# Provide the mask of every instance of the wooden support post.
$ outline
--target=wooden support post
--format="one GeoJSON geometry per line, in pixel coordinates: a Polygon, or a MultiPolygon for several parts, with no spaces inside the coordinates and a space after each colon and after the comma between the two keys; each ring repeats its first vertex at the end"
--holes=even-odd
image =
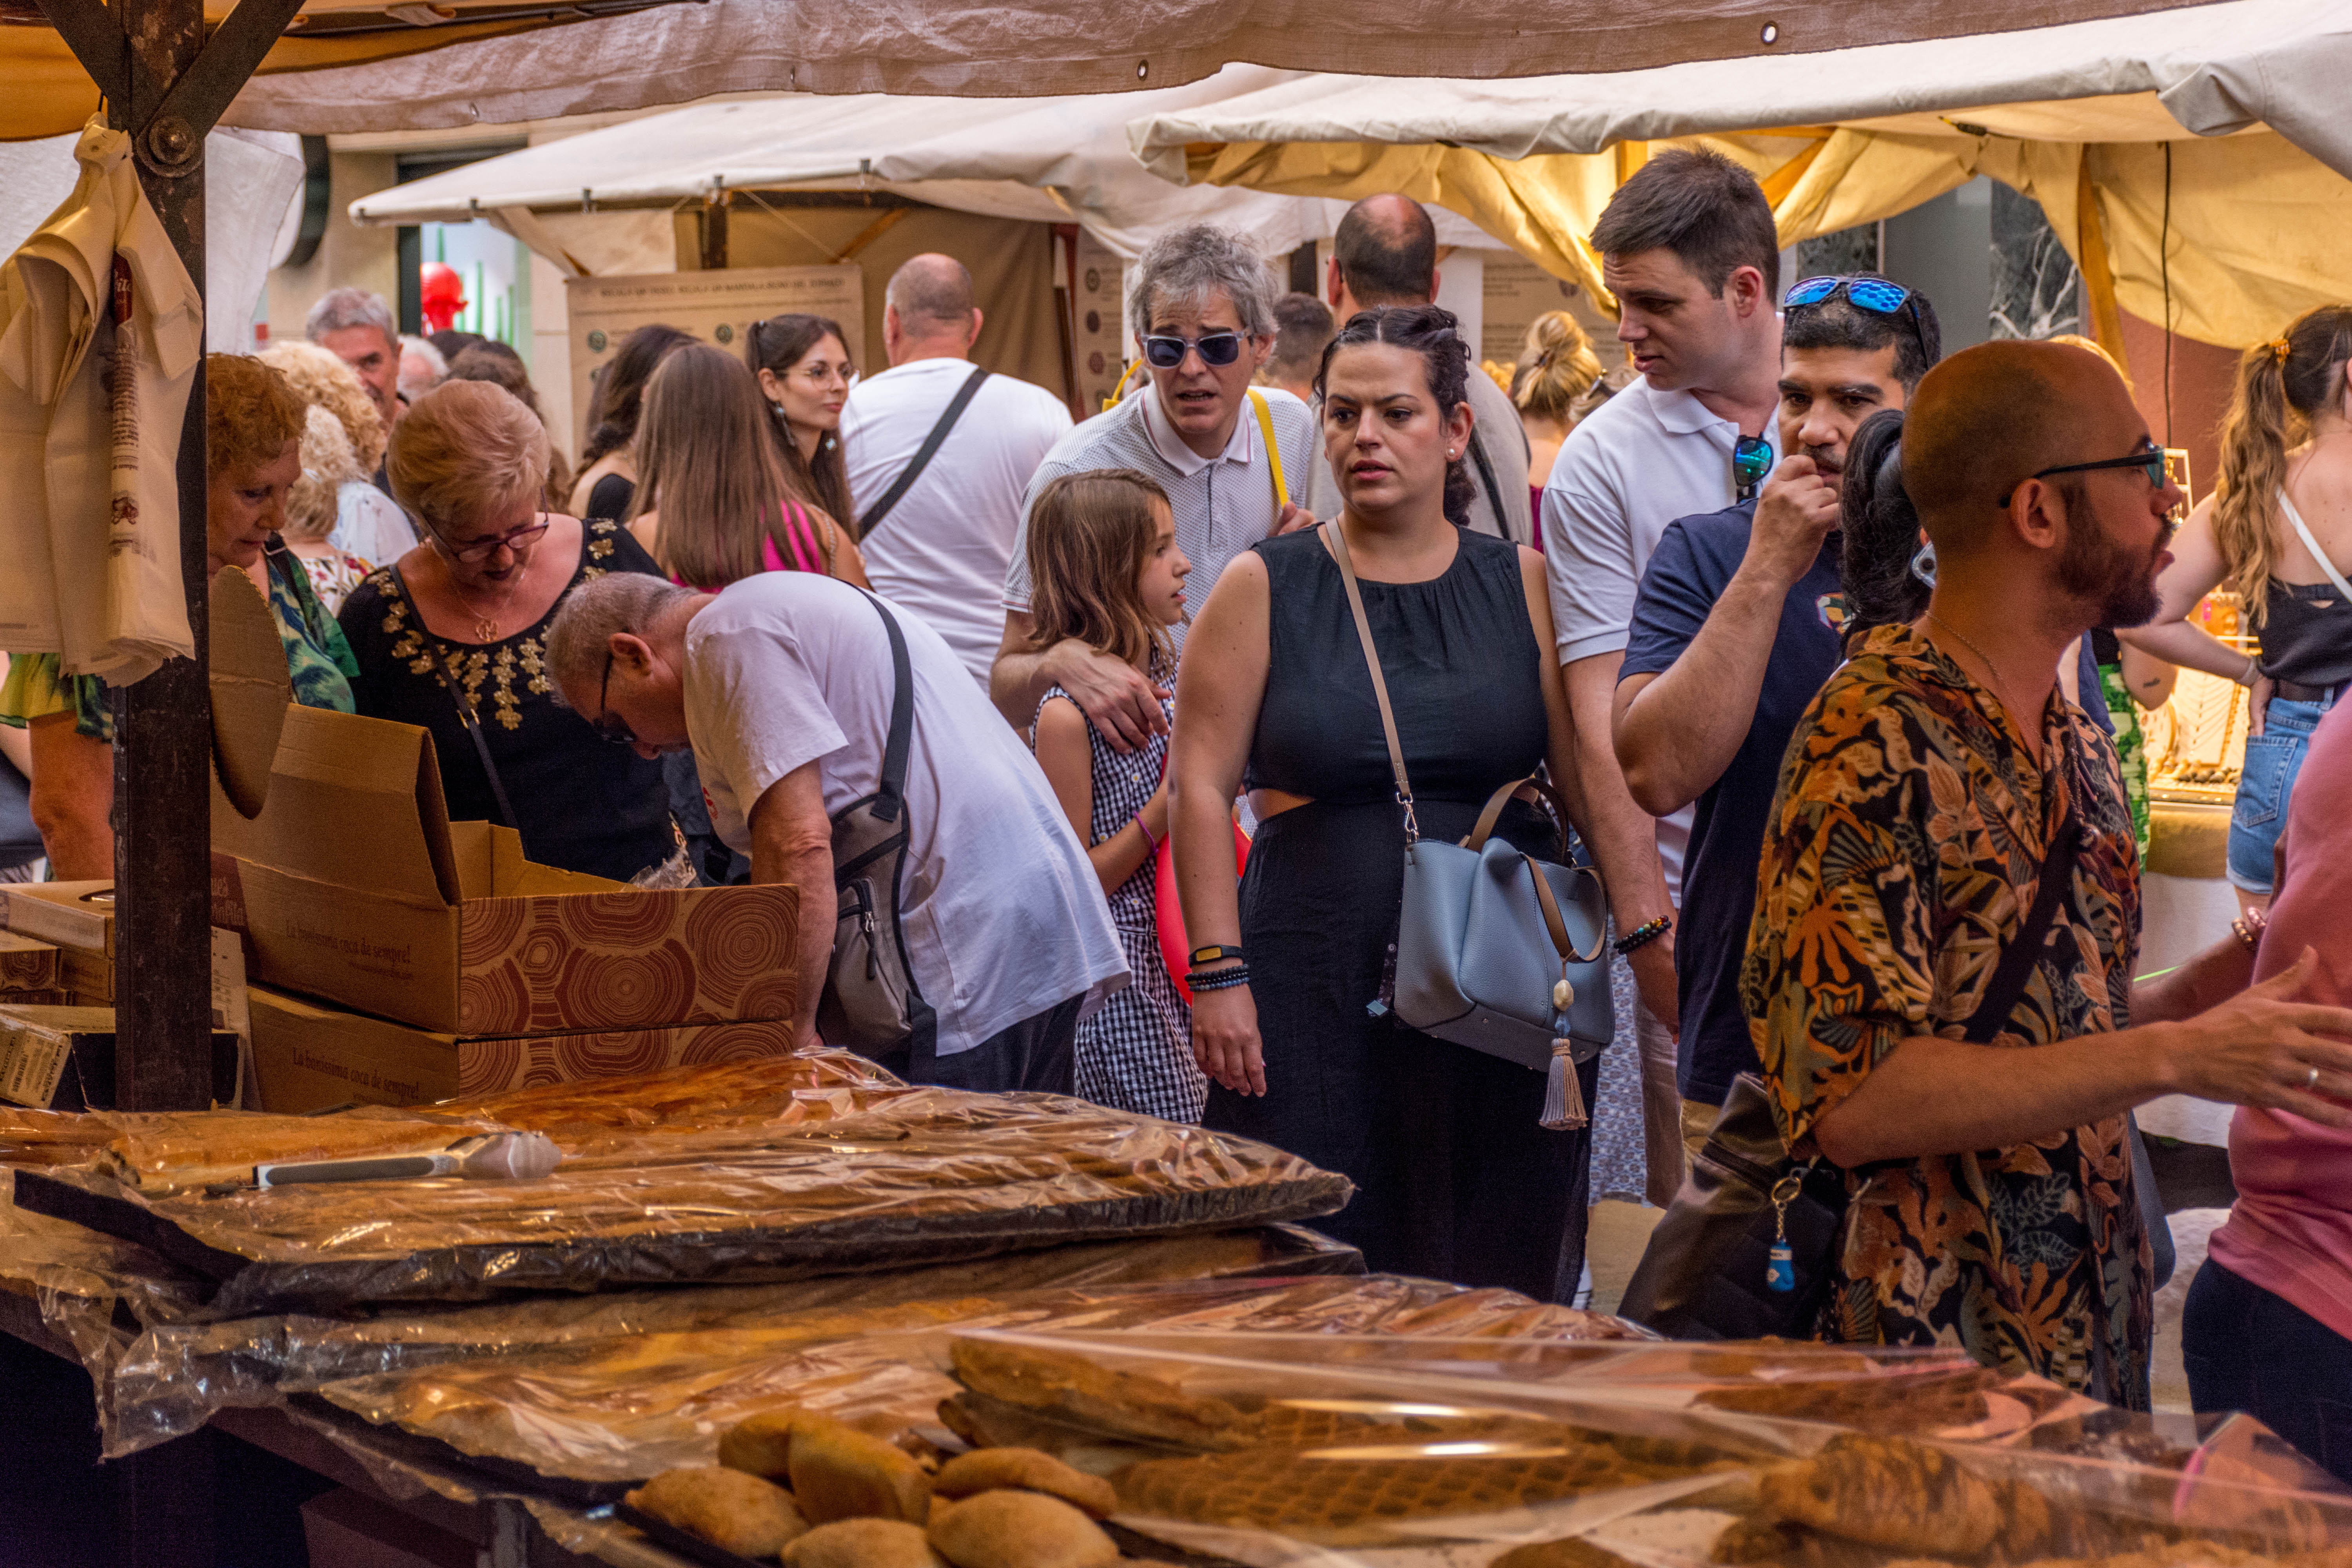
{"type": "Polygon", "coordinates": [[[699,216],[699,265],[701,269],[725,269],[729,264],[729,207],[731,193],[721,190],[714,193],[707,199],[699,216]]]}

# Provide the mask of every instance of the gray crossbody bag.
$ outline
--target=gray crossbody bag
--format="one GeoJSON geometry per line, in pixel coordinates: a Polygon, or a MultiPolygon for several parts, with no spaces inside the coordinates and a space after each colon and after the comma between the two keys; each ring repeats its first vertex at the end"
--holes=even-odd
{"type": "Polygon", "coordinates": [[[1406,834],[1403,889],[1395,956],[1392,1011],[1408,1026],[1547,1074],[1545,1128],[1572,1131],[1589,1121],[1575,1068],[1610,1044],[1615,1027],[1606,963],[1607,903],[1601,879],[1591,867],[1553,864],[1527,855],[1492,833],[1500,814],[1517,789],[1531,784],[1552,801],[1565,845],[1569,817],[1561,796],[1537,774],[1506,783],[1489,798],[1471,833],[1457,845],[1420,837],[1404,757],[1379,657],[1344,538],[1335,523],[1319,525],[1340,573],[1379,708],[1406,834]]]}

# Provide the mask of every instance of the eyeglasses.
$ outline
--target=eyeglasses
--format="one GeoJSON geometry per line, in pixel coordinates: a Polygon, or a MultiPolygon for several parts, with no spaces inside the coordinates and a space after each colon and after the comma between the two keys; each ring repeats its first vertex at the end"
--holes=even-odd
{"type": "MultiPolygon", "coordinates": [[[[2041,479],[2063,474],[2128,468],[2138,468],[2147,479],[2151,489],[2161,489],[2168,478],[2168,456],[2165,449],[2151,443],[2125,457],[2047,468],[2030,476],[2030,479],[2041,479]]],[[[1999,505],[2008,507],[2018,487],[2014,487],[2000,500],[1999,505]]]]}
{"type": "Polygon", "coordinates": [[[1207,333],[1195,340],[1177,335],[1148,335],[1143,341],[1145,359],[1155,369],[1175,369],[1182,363],[1189,351],[1197,351],[1205,365],[1221,368],[1234,363],[1241,354],[1244,340],[1239,333],[1228,331],[1207,333]]]}
{"type": "Polygon", "coordinates": [[[427,523],[436,545],[453,559],[467,564],[478,563],[488,558],[502,547],[519,552],[547,533],[551,524],[541,512],[538,521],[489,539],[471,541],[463,545],[451,544],[438,525],[427,523]]]}
{"type": "Polygon", "coordinates": [[[614,655],[609,647],[600,683],[599,704],[599,717],[592,721],[592,726],[599,737],[610,743],[621,746],[634,746],[636,739],[627,722],[610,711],[608,704],[609,683],[614,663],[614,655]]]}
{"type": "Polygon", "coordinates": [[[1732,468],[1738,491],[1737,499],[1744,500],[1749,498],[1770,471],[1772,465],[1772,447],[1763,437],[1741,435],[1737,440],[1732,456],[1732,468]]]}

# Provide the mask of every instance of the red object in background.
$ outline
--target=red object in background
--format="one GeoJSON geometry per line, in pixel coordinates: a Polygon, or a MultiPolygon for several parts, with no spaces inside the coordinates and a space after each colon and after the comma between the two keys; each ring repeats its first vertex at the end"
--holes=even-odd
{"type": "MultiPolygon", "coordinates": [[[[1192,944],[1186,933],[1170,846],[1164,839],[1155,858],[1155,906],[1159,941],[1162,958],[1181,995],[1189,1005],[1193,997],[1186,977],[1192,944]]],[[[1250,844],[1249,837],[1235,822],[1234,833],[1237,878],[1245,868],[1250,844]]]]}
{"type": "Polygon", "coordinates": [[[467,307],[463,283],[456,269],[442,262],[423,263],[420,275],[420,309],[427,325],[428,333],[450,330],[456,315],[467,307]]]}

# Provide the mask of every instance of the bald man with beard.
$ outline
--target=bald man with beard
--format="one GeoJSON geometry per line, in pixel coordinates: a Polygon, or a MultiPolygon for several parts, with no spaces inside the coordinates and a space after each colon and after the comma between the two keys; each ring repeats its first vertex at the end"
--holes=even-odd
{"type": "Polygon", "coordinates": [[[2334,1128],[2352,1124],[2352,1009],[2298,1002],[2315,955],[2252,987],[2252,946],[2232,936],[2163,977],[2135,984],[2140,897],[2133,832],[2112,743],[2056,687],[2058,656],[2092,626],[2132,626],[2152,615],[2178,491],[2117,375],[2094,354],[2062,345],[2006,341],[1957,353],[1924,378],[1910,406],[1900,458],[1904,483],[1937,550],[1937,586],[1918,621],[1879,627],[1828,682],[1798,725],[1780,781],[1740,987],[1769,1100],[1790,1153],[1843,1169],[1848,1199],[1816,1331],[1841,1342],[1963,1345],[1986,1364],[2034,1373],[2112,1403],[2147,1408],[2151,1247],[2134,1189],[2126,1113],[2167,1092],[2292,1111],[2334,1128]],[[2029,969],[1999,994],[2000,962],[2042,889],[2071,861],[2029,969]]]}

